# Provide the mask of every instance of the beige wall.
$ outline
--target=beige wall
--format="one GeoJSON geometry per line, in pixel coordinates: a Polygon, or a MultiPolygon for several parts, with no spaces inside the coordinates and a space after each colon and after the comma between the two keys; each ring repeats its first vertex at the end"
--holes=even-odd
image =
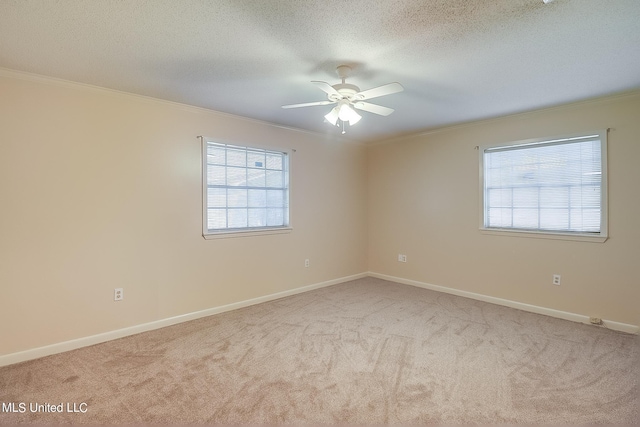
{"type": "Polygon", "coordinates": [[[361,146],[209,111],[79,85],[57,82],[5,71],[0,74],[0,288],[1,355],[52,344],[267,295],[366,271],[366,152],[361,146]],[[201,237],[201,159],[198,135],[269,147],[297,149],[292,159],[291,215],[294,229],[290,234],[210,240],[201,237]],[[113,288],[124,287],[124,302],[113,302],[113,288]],[[311,268],[304,268],[304,258],[311,259],[311,268]]]}
{"type": "Polygon", "coordinates": [[[0,321],[3,326],[0,356],[220,306],[368,271],[559,310],[640,325],[640,262],[640,200],[638,196],[640,145],[640,93],[465,125],[368,147],[200,109],[2,70],[0,80],[0,321]],[[483,235],[478,232],[478,154],[474,146],[597,129],[611,127],[609,146],[610,239],[603,244],[483,235]],[[199,134],[232,142],[296,149],[292,159],[292,233],[279,235],[209,240],[201,238],[201,179],[199,134]],[[114,303],[113,288],[124,287],[125,301],[114,303]],[[551,285],[551,274],[562,274],[562,286],[551,285]],[[407,264],[396,262],[398,252],[408,254],[407,264]],[[304,268],[304,258],[311,259],[311,268],[304,268]]]}
{"type": "Polygon", "coordinates": [[[369,270],[373,272],[587,316],[597,317],[640,326],[640,167],[640,92],[454,127],[437,132],[400,139],[372,147],[368,153],[369,270]],[[479,233],[479,165],[477,146],[602,129],[611,128],[608,141],[609,195],[609,239],[604,243],[595,243],[486,235],[479,233]],[[552,274],[562,274],[562,286],[551,285],[552,274]],[[408,254],[407,264],[397,262],[398,253],[408,254]]]}

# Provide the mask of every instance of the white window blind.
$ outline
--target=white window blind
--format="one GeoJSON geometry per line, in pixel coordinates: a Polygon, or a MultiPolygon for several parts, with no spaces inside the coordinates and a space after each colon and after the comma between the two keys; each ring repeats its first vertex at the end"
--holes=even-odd
{"type": "Polygon", "coordinates": [[[605,171],[606,133],[597,134],[497,147],[485,148],[482,155],[484,187],[483,192],[484,207],[483,212],[484,228],[601,235],[606,229],[605,171]]]}
{"type": "Polygon", "coordinates": [[[205,201],[204,199],[204,235],[225,232],[272,230],[289,226],[289,183],[288,156],[287,152],[226,144],[203,139],[205,201]]]}

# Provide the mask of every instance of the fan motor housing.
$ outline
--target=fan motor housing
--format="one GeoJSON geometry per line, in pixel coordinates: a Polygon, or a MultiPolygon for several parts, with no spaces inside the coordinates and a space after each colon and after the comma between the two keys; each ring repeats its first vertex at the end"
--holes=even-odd
{"type": "Polygon", "coordinates": [[[329,94],[328,97],[329,100],[336,101],[342,99],[352,99],[354,95],[361,91],[358,87],[352,84],[342,83],[331,86],[338,92],[343,96],[339,98],[334,94],[329,94]]]}

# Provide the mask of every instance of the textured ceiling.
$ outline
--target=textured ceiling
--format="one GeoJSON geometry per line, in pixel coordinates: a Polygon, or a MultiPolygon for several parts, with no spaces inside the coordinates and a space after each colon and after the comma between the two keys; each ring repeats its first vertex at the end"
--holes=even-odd
{"type": "Polygon", "coordinates": [[[373,141],[456,123],[503,115],[622,91],[640,88],[640,0],[557,0],[545,5],[542,0],[271,0],[57,0],[0,0],[0,67],[44,75],[189,104],[315,132],[339,135],[339,130],[322,121],[331,105],[285,110],[280,105],[326,100],[326,95],[309,82],[315,80],[340,83],[334,68],[343,63],[355,67],[349,82],[364,90],[397,80],[406,91],[370,101],[397,109],[387,118],[363,112],[363,119],[344,136],[360,141],[373,141]]]}

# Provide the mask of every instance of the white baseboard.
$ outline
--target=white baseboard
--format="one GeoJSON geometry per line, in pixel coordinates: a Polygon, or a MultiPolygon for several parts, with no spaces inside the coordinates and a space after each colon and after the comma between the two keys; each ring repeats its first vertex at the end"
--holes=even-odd
{"type": "Polygon", "coordinates": [[[172,317],[85,337],[0,356],[0,367],[72,350],[136,334],[161,328],[196,319],[270,301],[320,288],[330,286],[349,281],[367,277],[367,273],[360,273],[293,289],[238,302],[172,317]]]}
{"type": "MultiPolygon", "coordinates": [[[[0,367],[97,344],[104,342],[193,320],[281,298],[370,276],[390,281],[455,295],[544,315],[582,323],[589,324],[589,316],[542,307],[485,295],[382,274],[374,272],[369,272],[344,277],[297,288],[225,305],[185,314],[116,330],[71,340],[36,348],[0,356],[0,367]]],[[[618,331],[634,334],[638,334],[640,329],[637,325],[628,324],[602,319],[607,328],[618,331]]]]}
{"type": "MultiPolygon", "coordinates": [[[[485,295],[431,284],[382,274],[374,272],[369,272],[368,276],[382,279],[398,283],[414,286],[431,290],[455,295],[504,306],[530,312],[568,320],[581,323],[590,324],[590,317],[588,316],[528,304],[485,295]]],[[[603,319],[603,324],[609,329],[634,334],[638,334],[640,329],[638,325],[627,324],[603,319]]]]}

